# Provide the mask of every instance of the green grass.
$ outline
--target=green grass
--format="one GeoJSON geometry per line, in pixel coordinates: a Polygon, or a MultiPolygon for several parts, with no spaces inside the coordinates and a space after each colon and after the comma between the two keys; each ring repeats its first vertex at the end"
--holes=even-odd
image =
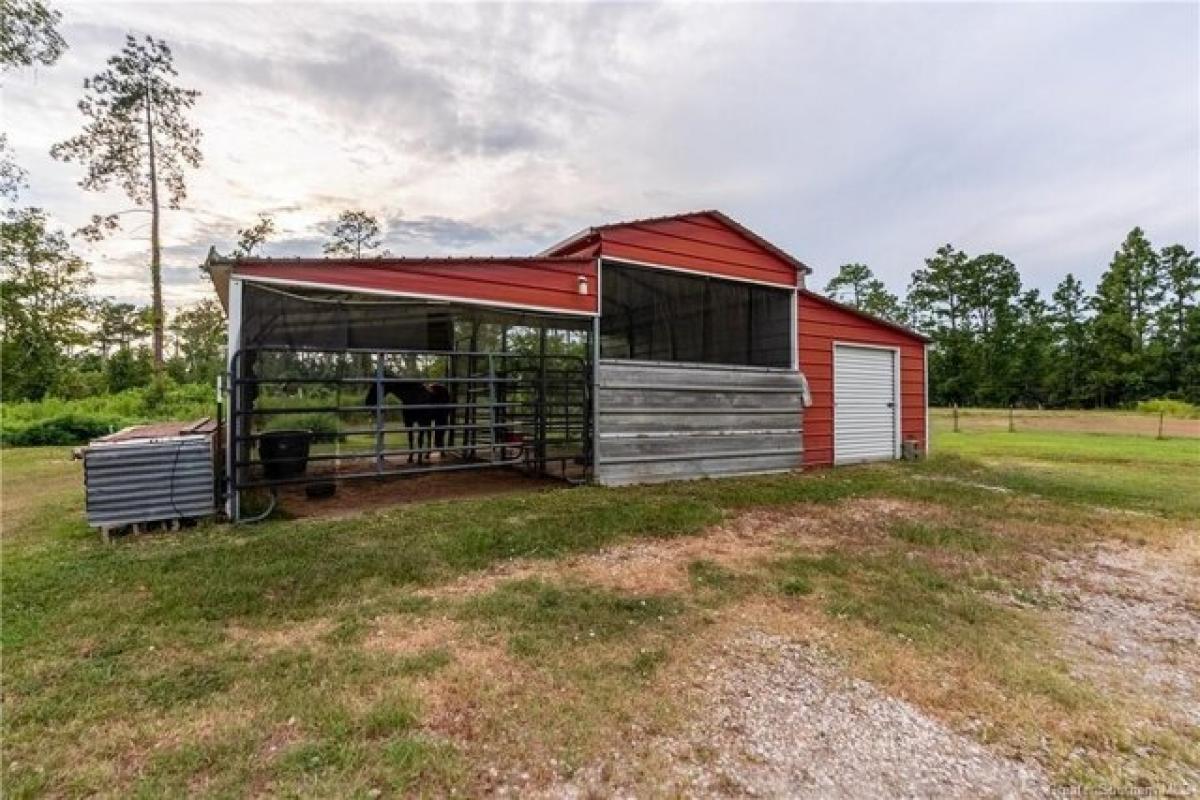
{"type": "Polygon", "coordinates": [[[554,585],[535,580],[523,580],[505,583],[492,592],[470,599],[463,608],[463,616],[488,628],[508,632],[510,648],[519,656],[538,656],[550,650],[636,636],[644,628],[665,625],[680,612],[680,603],[673,598],[656,596],[626,596],[579,585],[554,585]]]}
{"type": "Polygon", "coordinates": [[[1183,438],[1160,440],[1146,437],[1109,434],[1032,431],[1000,432],[936,432],[933,444],[934,452],[952,452],[965,457],[982,458],[1017,458],[1028,460],[1100,464],[1144,468],[1148,465],[1182,465],[1200,469],[1200,439],[1183,438]]]}
{"type": "Polygon", "coordinates": [[[706,604],[721,604],[741,596],[750,588],[751,582],[748,576],[736,573],[716,562],[708,559],[697,559],[688,564],[689,585],[706,604]]]}
{"type": "Polygon", "coordinates": [[[1164,413],[1169,416],[1190,419],[1200,419],[1200,406],[1180,400],[1164,399],[1138,401],[1135,407],[1136,412],[1155,414],[1164,413]]]}
{"type": "MultiPolygon", "coordinates": [[[[724,608],[754,599],[803,606],[917,652],[931,663],[962,653],[1005,696],[1065,713],[1096,714],[1096,698],[1062,671],[1032,615],[1044,606],[1023,556],[1031,543],[1003,538],[996,530],[1010,521],[1060,525],[1064,544],[1096,506],[1178,518],[1200,515],[1200,465],[1195,442],[1089,434],[938,433],[928,462],[644,487],[560,489],[414,505],[334,520],[281,520],[240,528],[209,525],[177,535],[135,537],[105,547],[82,523],[81,470],[66,448],[3,449],[3,609],[5,794],[241,795],[253,785],[259,793],[293,795],[474,791],[478,769],[454,740],[431,735],[421,687],[466,669],[455,646],[438,642],[395,653],[368,647],[378,619],[395,619],[402,628],[447,618],[481,641],[496,640],[518,662],[530,686],[476,687],[480,704],[522,690],[527,704],[506,712],[533,742],[562,742],[580,759],[605,720],[645,708],[681,644],[724,608]],[[826,551],[784,553],[756,573],[705,558],[686,563],[686,587],[673,595],[627,594],[563,578],[510,581],[460,600],[433,600],[424,591],[517,557],[546,564],[625,542],[696,535],[743,509],[837,503],[866,496],[909,500],[943,509],[942,518],[892,522],[868,545],[851,541],[826,551]],[[998,594],[1015,598],[1025,609],[995,602],[998,594]],[[559,693],[538,704],[543,684],[559,693]]],[[[478,735],[516,736],[511,726],[478,735]]]]}
{"type": "Polygon", "coordinates": [[[924,547],[950,549],[976,553],[990,551],[999,546],[1002,540],[990,534],[962,527],[937,525],[925,523],[902,521],[892,526],[891,535],[899,540],[924,547]]]}
{"type": "MultiPolygon", "coordinates": [[[[6,677],[5,743],[18,767],[6,775],[6,795],[19,797],[46,791],[85,795],[118,785],[152,794],[186,793],[189,781],[212,779],[214,793],[235,793],[248,782],[265,783],[282,793],[341,793],[338,776],[359,788],[394,785],[396,765],[432,762],[429,780],[455,780],[449,744],[404,738],[378,743],[366,735],[350,698],[387,682],[402,688],[440,673],[454,663],[454,652],[420,652],[396,658],[362,649],[361,642],[377,617],[408,614],[415,622],[437,610],[413,592],[514,557],[550,560],[635,539],[694,535],[738,507],[808,501],[827,502],[870,491],[885,478],[880,470],[860,470],[805,479],[793,476],[632,489],[583,488],[424,504],[337,520],[279,521],[239,528],[211,525],[176,535],[134,537],[105,547],[81,520],[81,469],[64,448],[4,450],[4,598],[1,635],[6,677]],[[182,727],[198,715],[221,718],[251,709],[254,722],[221,723],[216,732],[137,760],[140,779],[121,778],[121,761],[164,735],[156,726],[182,727]],[[270,652],[229,637],[230,627],[267,633],[328,619],[334,624],[317,638],[270,652]],[[283,750],[265,762],[255,755],[270,731],[292,717],[299,719],[296,750],[283,750]],[[123,737],[100,735],[120,719],[123,737]]],[[[476,623],[491,617],[496,631],[533,661],[554,652],[558,636],[575,635],[643,647],[626,627],[655,628],[678,618],[669,599],[628,600],[577,587],[505,587],[476,608],[476,623]]],[[[629,651],[608,671],[643,681],[664,659],[629,651]]]]}
{"type": "Polygon", "coordinates": [[[950,575],[921,558],[907,557],[895,551],[852,555],[796,556],[779,561],[773,566],[784,576],[780,586],[786,594],[818,594],[830,615],[860,620],[881,631],[933,649],[943,649],[952,643],[956,646],[967,646],[970,641],[1011,632],[1019,627],[1004,610],[989,602],[957,576],[950,575]],[[790,588],[797,579],[808,591],[798,592],[790,588]]]}
{"type": "Polygon", "coordinates": [[[1178,439],[1156,440],[1145,437],[1083,433],[1021,432],[955,433],[942,431],[934,433],[933,452],[954,458],[937,458],[927,468],[933,473],[958,475],[962,479],[1004,487],[1019,492],[1077,504],[1184,517],[1200,516],[1200,439],[1178,439]]]}

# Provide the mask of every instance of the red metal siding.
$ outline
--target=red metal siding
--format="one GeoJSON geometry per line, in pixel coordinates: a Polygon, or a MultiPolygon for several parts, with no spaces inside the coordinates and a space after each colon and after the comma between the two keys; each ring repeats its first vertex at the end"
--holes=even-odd
{"type": "Polygon", "coordinates": [[[335,286],[349,290],[360,290],[461,299],[478,303],[579,313],[597,312],[595,260],[587,258],[490,259],[382,259],[375,261],[320,259],[269,260],[240,262],[234,269],[234,277],[257,278],[335,286]],[[587,294],[579,293],[579,276],[587,277],[587,294]]]}
{"type": "Polygon", "coordinates": [[[806,292],[800,292],[798,303],[798,348],[800,369],[807,376],[814,404],[805,411],[803,427],[805,466],[824,466],[833,464],[833,348],[834,341],[900,347],[901,439],[914,439],[924,448],[926,417],[924,343],[920,338],[854,313],[806,292]]]}

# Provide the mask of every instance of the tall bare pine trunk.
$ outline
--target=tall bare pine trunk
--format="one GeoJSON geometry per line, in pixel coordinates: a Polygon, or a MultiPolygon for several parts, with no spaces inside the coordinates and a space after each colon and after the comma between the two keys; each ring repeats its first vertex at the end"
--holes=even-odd
{"type": "Polygon", "coordinates": [[[147,86],[145,106],[148,147],[149,181],[151,212],[151,261],[150,265],[152,284],[152,341],[154,366],[156,373],[161,373],[164,366],[164,318],[161,271],[160,212],[158,195],[155,146],[152,111],[152,98],[150,90],[147,86]]]}

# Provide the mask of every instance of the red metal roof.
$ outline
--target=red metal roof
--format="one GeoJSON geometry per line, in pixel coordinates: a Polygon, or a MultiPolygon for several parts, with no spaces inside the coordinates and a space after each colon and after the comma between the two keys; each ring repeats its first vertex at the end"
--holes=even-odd
{"type": "Polygon", "coordinates": [[[218,280],[216,267],[227,269],[226,280],[230,277],[259,282],[425,298],[435,300],[575,314],[597,314],[595,260],[583,257],[351,258],[238,258],[224,259],[210,257],[209,270],[218,280]]]}
{"type": "Polygon", "coordinates": [[[589,229],[535,257],[392,258],[223,258],[211,250],[206,265],[223,303],[228,304],[228,282],[231,277],[268,283],[405,296],[559,313],[598,314],[596,260],[599,256],[790,288],[797,284],[797,271],[803,274],[810,271],[806,265],[717,210],[709,210],[612,223],[589,229]]]}

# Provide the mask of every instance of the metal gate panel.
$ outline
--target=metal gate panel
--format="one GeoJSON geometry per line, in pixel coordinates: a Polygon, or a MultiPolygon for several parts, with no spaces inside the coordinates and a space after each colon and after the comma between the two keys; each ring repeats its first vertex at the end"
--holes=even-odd
{"type": "Polygon", "coordinates": [[[892,348],[834,344],[834,462],[840,464],[892,459],[898,457],[898,353],[892,348]]]}
{"type": "Polygon", "coordinates": [[[585,480],[591,463],[592,433],[591,363],[585,357],[553,354],[533,355],[499,352],[295,348],[267,346],[238,350],[231,362],[228,491],[236,496],[240,490],[353,479],[515,466],[535,474],[560,477],[585,480]],[[410,387],[440,384],[446,396],[406,402],[396,393],[410,387]],[[282,434],[300,441],[289,453],[264,455],[264,441],[282,434]],[[332,423],[332,431],[310,430],[307,420],[317,417],[332,423]],[[416,412],[441,412],[442,421],[415,423],[416,412]],[[421,430],[427,431],[426,442],[415,436],[421,430]]]}
{"type": "Polygon", "coordinates": [[[796,371],[651,362],[601,361],[598,370],[594,476],[601,484],[612,485],[784,471],[801,467],[802,456],[801,432],[803,415],[801,379],[796,371]]]}

